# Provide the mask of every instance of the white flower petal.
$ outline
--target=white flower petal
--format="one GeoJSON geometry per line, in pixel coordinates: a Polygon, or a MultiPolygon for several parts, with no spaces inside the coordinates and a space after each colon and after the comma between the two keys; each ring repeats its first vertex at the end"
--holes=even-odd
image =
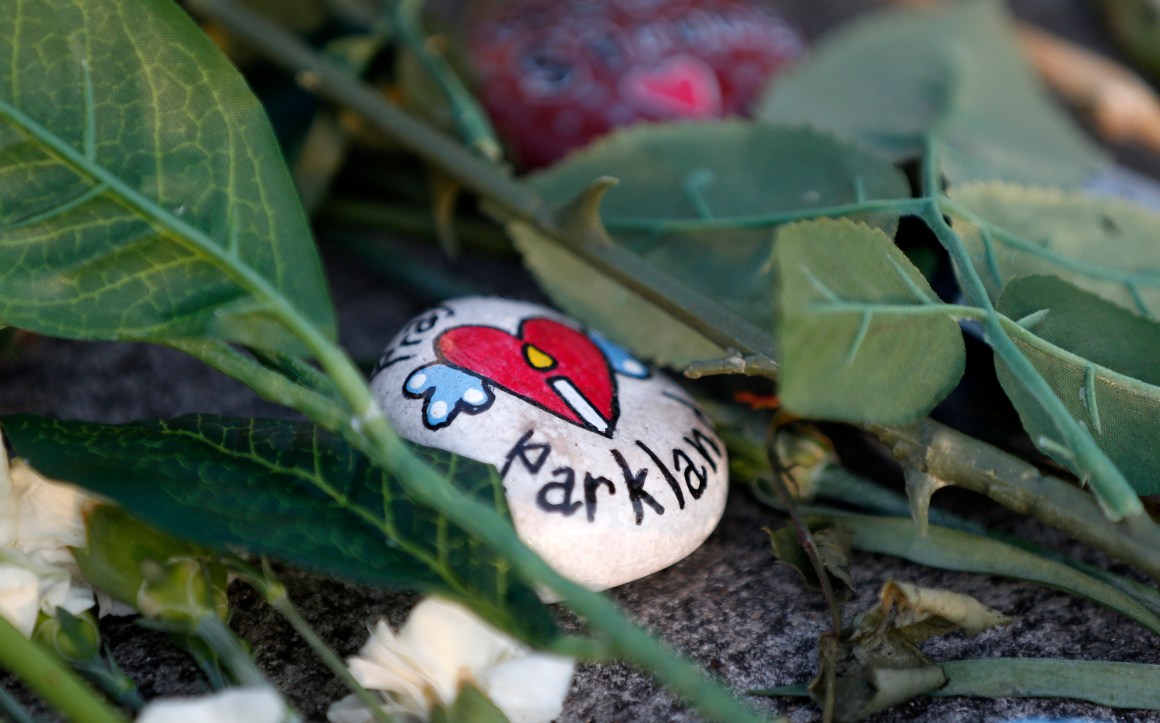
{"type": "Polygon", "coordinates": [[[123,616],[134,615],[137,611],[129,605],[118,600],[113,599],[110,595],[99,590],[93,590],[97,602],[98,612],[98,617],[104,617],[109,615],[117,617],[123,616]]]}
{"type": "Polygon", "coordinates": [[[43,478],[21,460],[17,460],[10,466],[10,476],[13,492],[16,497],[18,515],[17,519],[16,546],[28,552],[39,550],[54,550],[71,546],[81,546],[86,542],[81,509],[92,501],[74,487],[43,478]]]}
{"type": "Polygon", "coordinates": [[[349,695],[330,705],[327,711],[327,718],[330,723],[368,723],[373,719],[370,711],[353,695],[349,695]]]}
{"type": "Polygon", "coordinates": [[[511,639],[487,625],[463,606],[437,598],[427,598],[416,607],[398,635],[399,643],[431,673],[432,681],[442,702],[449,703],[456,697],[461,683],[465,680],[477,680],[480,674],[489,667],[518,653],[519,648],[511,639]]]}
{"type": "Polygon", "coordinates": [[[135,723],[281,723],[286,713],[286,706],[277,692],[268,688],[233,688],[202,697],[163,699],[152,702],[145,707],[137,718],[135,723]]]}
{"type": "Polygon", "coordinates": [[[382,691],[390,691],[392,699],[399,708],[425,719],[429,713],[430,703],[428,690],[433,689],[429,672],[403,649],[394,633],[385,621],[379,620],[370,637],[357,656],[348,659],[348,666],[356,680],[367,689],[382,691]]]}
{"type": "Polygon", "coordinates": [[[59,569],[40,576],[40,608],[46,615],[54,615],[56,608],[60,607],[73,614],[78,614],[95,606],[95,598],[92,590],[86,586],[73,584],[72,578],[67,570],[59,569]]]}
{"type": "Polygon", "coordinates": [[[35,626],[39,607],[39,581],[36,575],[23,567],[11,564],[0,564],[0,614],[26,637],[30,637],[35,626]]]}
{"type": "MultiPolygon", "coordinates": [[[[570,686],[574,664],[571,659],[531,653],[528,649],[487,624],[459,604],[431,597],[417,605],[397,635],[381,620],[358,655],[347,661],[353,676],[365,687],[383,692],[385,710],[409,713],[426,720],[434,703],[452,705],[463,683],[471,682],[484,691],[516,723],[546,722],[558,717],[570,686]]],[[[363,723],[370,715],[352,695],[332,705],[327,717],[334,723],[363,723]]]]}
{"type": "Polygon", "coordinates": [[[570,689],[574,668],[574,660],[564,657],[537,653],[533,653],[524,657],[502,663],[486,671],[481,681],[483,689],[489,697],[504,713],[512,723],[548,723],[561,715],[563,703],[570,689]]]}

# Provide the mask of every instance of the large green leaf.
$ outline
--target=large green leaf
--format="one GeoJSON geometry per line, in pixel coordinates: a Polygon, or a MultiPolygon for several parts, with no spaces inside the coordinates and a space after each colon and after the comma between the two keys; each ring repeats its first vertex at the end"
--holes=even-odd
{"type": "Polygon", "coordinates": [[[788,409],[811,418],[902,424],[926,415],[957,384],[965,366],[965,350],[960,328],[918,271],[887,236],[879,230],[845,220],[821,220],[796,224],[781,231],[773,258],[778,271],[778,306],[777,343],[781,352],[780,399],[788,409]]]}
{"type": "Polygon", "coordinates": [[[284,327],[287,319],[308,323],[333,337],[334,321],[318,259],[298,199],[263,111],[235,70],[176,5],[165,0],[13,0],[5,5],[0,33],[0,169],[0,322],[49,334],[76,338],[159,339],[212,337],[268,348],[296,349],[284,327]]]}
{"type": "MultiPolygon", "coordinates": [[[[998,311],[1014,319],[1034,318],[1029,333],[1011,334],[1014,341],[1052,388],[1074,418],[1086,426],[1096,442],[1140,494],[1160,494],[1160,440],[1157,436],[1160,414],[1160,323],[1134,314],[1053,276],[1028,276],[1009,282],[999,300],[998,311]]],[[[1077,473],[1074,462],[1059,452],[1060,439],[1055,424],[1025,388],[1015,381],[1007,367],[997,358],[996,363],[999,379],[1018,411],[1025,428],[1042,450],[1077,473]]]]}
{"type": "Polygon", "coordinates": [[[966,244],[993,301],[998,298],[1008,280],[1031,274],[1053,274],[1111,301],[1149,316],[1160,316],[1160,243],[1155,230],[1160,227],[1160,214],[1133,203],[1049,188],[1031,188],[1005,184],[990,183],[965,186],[950,190],[955,227],[966,244]]]}
{"type": "Polygon", "coordinates": [[[873,146],[899,162],[919,156],[929,135],[935,134],[943,162],[943,171],[952,183],[992,179],[1074,185],[1088,178],[1103,162],[1101,155],[1045,92],[1023,58],[1009,18],[995,0],[952,2],[937,10],[885,10],[867,14],[828,36],[814,51],[810,60],[799,70],[780,77],[763,102],[758,117],[777,122],[807,122],[873,146]]]}
{"type": "MultiPolygon", "coordinates": [[[[543,641],[556,630],[553,619],[532,589],[512,577],[507,562],[449,523],[441,514],[410,502],[397,482],[342,441],[308,424],[274,420],[237,419],[200,415],[119,425],[67,422],[31,415],[3,417],[3,431],[16,453],[47,477],[68,481],[113,500],[166,533],[219,549],[242,549],[279,558],[307,568],[369,584],[412,588],[465,600],[501,626],[543,641]]],[[[462,490],[507,513],[502,483],[495,468],[439,451],[415,447],[424,460],[454,480],[462,490]]]]}
{"type": "MultiPolygon", "coordinates": [[[[759,329],[772,327],[772,246],[775,226],[825,209],[826,214],[842,209],[893,234],[900,214],[885,205],[871,211],[874,202],[909,198],[907,178],[886,159],[859,147],[809,129],[732,121],[638,126],[617,132],[557,165],[526,179],[549,202],[564,203],[579,195],[596,177],[611,176],[620,180],[601,201],[601,219],[615,241],[656,268],[712,298],[759,329]]],[[[643,355],[674,365],[721,354],[720,350],[634,295],[531,233],[526,227],[519,227],[514,237],[529,267],[558,303],[643,355]]]]}

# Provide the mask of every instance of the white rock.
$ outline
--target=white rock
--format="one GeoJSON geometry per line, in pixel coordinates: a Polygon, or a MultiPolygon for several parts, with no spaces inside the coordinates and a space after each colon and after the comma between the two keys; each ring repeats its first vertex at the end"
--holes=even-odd
{"type": "Polygon", "coordinates": [[[372,385],[377,401],[399,433],[407,439],[492,464],[500,470],[515,527],[521,538],[562,574],[593,589],[606,589],[647,575],[683,559],[706,539],[721,517],[726,499],[728,466],[725,447],[710,423],[680,387],[604,338],[551,309],[534,304],[489,297],[472,297],[449,301],[416,317],[392,340],[379,363],[372,385]]]}

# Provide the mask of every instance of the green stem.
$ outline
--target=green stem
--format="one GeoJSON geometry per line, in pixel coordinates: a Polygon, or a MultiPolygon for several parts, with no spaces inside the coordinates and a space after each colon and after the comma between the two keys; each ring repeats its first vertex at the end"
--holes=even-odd
{"type": "Polygon", "coordinates": [[[965,293],[985,314],[982,320],[987,341],[1014,376],[1035,398],[1053,420],[1076,464],[1089,478],[1093,489],[1108,516],[1114,520],[1147,516],[1137,494],[1117,467],[1096,443],[1090,433],[1075,420],[1044,378],[1010,338],[963,241],[947,222],[940,207],[937,144],[928,138],[923,165],[923,192],[932,199],[922,217],[947,251],[959,273],[965,293]]]}
{"type": "Polygon", "coordinates": [[[213,341],[169,341],[166,345],[192,356],[227,375],[243,381],[264,399],[296,409],[328,429],[334,429],[348,422],[349,414],[344,406],[333,399],[299,385],[282,375],[264,366],[227,344],[213,341]]]}
{"type": "Polygon", "coordinates": [[[79,723],[125,723],[125,719],[111,707],[88,685],[81,680],[62,662],[25,637],[4,617],[0,615],[0,666],[11,672],[67,719],[79,723]]]}
{"type": "Polygon", "coordinates": [[[261,573],[237,558],[227,562],[248,584],[261,594],[266,603],[279,613],[344,685],[365,705],[371,716],[377,723],[392,723],[392,718],[383,709],[383,700],[370,692],[357,681],[343,662],[301,615],[288,596],[286,589],[264,562],[261,573]]]}
{"type": "Polygon", "coordinates": [[[420,26],[419,13],[421,0],[388,0],[388,10],[392,26],[402,44],[411,52],[445,97],[458,133],[466,145],[485,158],[494,161],[502,159],[502,150],[490,123],[475,99],[442,55],[431,50],[430,41],[420,26]]]}
{"type": "Polygon", "coordinates": [[[683,219],[618,218],[610,217],[603,219],[606,227],[612,231],[659,233],[687,233],[723,229],[770,227],[823,217],[842,217],[877,212],[886,212],[908,215],[919,212],[927,203],[929,199],[921,198],[879,199],[831,206],[808,208],[749,216],[730,216],[709,218],[683,219]]]}
{"type": "Polygon", "coordinates": [[[591,627],[605,635],[613,652],[653,673],[677,694],[685,697],[711,718],[728,721],[749,721],[760,720],[718,685],[708,681],[696,666],[631,623],[607,598],[561,576],[518,540],[511,527],[495,510],[457,491],[452,484],[424,464],[407,449],[383,418],[368,418],[361,434],[350,439],[375,462],[397,476],[408,492],[419,503],[441,511],[452,521],[491,549],[504,556],[525,580],[534,581],[551,589],[573,610],[586,619],[591,627]]]}
{"type": "Polygon", "coordinates": [[[12,723],[37,723],[20,703],[4,688],[0,686],[0,719],[8,720],[12,723]]]}
{"type": "Polygon", "coordinates": [[[1110,520],[1087,492],[1064,480],[1043,474],[1034,465],[941,424],[928,419],[910,426],[866,425],[865,429],[879,438],[902,464],[924,471],[935,477],[984,495],[1018,513],[1032,516],[1107,554],[1137,567],[1156,580],[1160,580],[1160,528],[1146,515],[1130,517],[1119,523],[1110,520]]]}
{"type": "Polygon", "coordinates": [[[190,632],[208,646],[222,661],[235,681],[243,687],[257,687],[274,689],[243,648],[234,634],[221,619],[213,615],[207,615],[199,619],[190,632]]]}

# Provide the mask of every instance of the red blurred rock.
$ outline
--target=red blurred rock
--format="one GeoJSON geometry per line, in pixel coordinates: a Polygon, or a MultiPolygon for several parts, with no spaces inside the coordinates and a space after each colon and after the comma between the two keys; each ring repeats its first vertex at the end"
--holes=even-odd
{"type": "Polygon", "coordinates": [[[466,39],[468,72],[473,74],[481,100],[514,161],[523,168],[546,165],[613,128],[640,121],[746,115],[772,76],[804,55],[806,47],[802,34],[770,5],[754,0],[512,0],[477,5],[470,19],[466,39]]]}

